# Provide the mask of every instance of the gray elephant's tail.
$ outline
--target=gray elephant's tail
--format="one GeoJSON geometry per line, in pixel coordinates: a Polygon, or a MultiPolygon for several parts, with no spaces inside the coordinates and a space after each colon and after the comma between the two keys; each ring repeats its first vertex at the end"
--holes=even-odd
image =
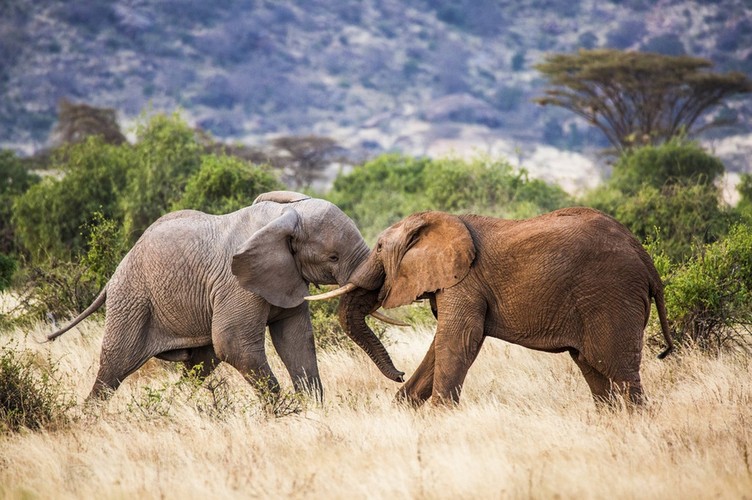
{"type": "Polygon", "coordinates": [[[91,305],[81,313],[67,326],[52,333],[47,336],[47,341],[52,341],[54,340],[74,327],[79,323],[98,309],[105,303],[107,286],[105,286],[91,305]]]}
{"type": "Polygon", "coordinates": [[[663,290],[663,286],[660,283],[651,285],[651,294],[655,301],[662,332],[667,345],[666,349],[658,355],[658,359],[663,359],[673,351],[674,347],[673,340],[671,336],[670,328],[668,323],[663,290]]]}

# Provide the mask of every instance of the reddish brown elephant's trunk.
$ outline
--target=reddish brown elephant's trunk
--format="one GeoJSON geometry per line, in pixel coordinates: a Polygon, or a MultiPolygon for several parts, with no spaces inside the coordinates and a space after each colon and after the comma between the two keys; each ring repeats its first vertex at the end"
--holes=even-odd
{"type": "Polygon", "coordinates": [[[348,336],[359,346],[363,349],[386,377],[397,382],[403,382],[404,372],[397,370],[383,344],[365,322],[365,317],[378,307],[378,290],[370,291],[359,288],[341,297],[339,307],[339,319],[348,336]]]}

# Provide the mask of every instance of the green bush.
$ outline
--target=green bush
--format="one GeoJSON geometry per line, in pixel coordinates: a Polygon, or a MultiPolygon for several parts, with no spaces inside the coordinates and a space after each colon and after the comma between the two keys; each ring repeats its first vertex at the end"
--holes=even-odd
{"type": "Polygon", "coordinates": [[[659,189],[648,185],[643,186],[635,195],[622,198],[618,204],[610,209],[611,213],[631,230],[641,241],[646,242],[652,237],[658,237],[665,253],[673,261],[679,263],[687,260],[704,245],[716,241],[727,233],[732,216],[719,205],[719,193],[717,187],[700,184],[684,184],[676,183],[659,189]]]}
{"type": "Polygon", "coordinates": [[[253,165],[239,158],[228,156],[205,155],[201,157],[201,168],[187,181],[183,195],[172,205],[171,210],[188,208],[214,214],[222,214],[231,212],[250,205],[259,194],[269,191],[284,189],[283,185],[278,181],[268,168],[253,165]]]}
{"type": "Polygon", "coordinates": [[[736,187],[737,190],[740,195],[740,199],[737,208],[743,213],[752,214],[752,175],[748,173],[743,173],[740,177],[739,182],[736,187]]]}
{"type": "Polygon", "coordinates": [[[724,166],[719,159],[707,153],[695,142],[685,140],[681,138],[675,138],[658,146],[646,146],[626,151],[622,154],[614,165],[612,175],[609,184],[627,194],[632,195],[637,193],[643,186],[647,185],[659,189],[674,184],[684,184],[688,183],[706,185],[712,185],[717,178],[723,174],[724,166]]]}
{"type": "Polygon", "coordinates": [[[38,176],[27,169],[21,159],[10,151],[2,150],[0,154],[0,253],[8,254],[16,251],[14,227],[11,223],[13,200],[22,194],[40,180],[38,176]]]}
{"type": "Polygon", "coordinates": [[[9,288],[12,282],[12,279],[17,267],[16,261],[11,257],[7,255],[0,253],[0,292],[1,292],[9,288]]]}
{"type": "Polygon", "coordinates": [[[355,168],[351,173],[337,177],[331,190],[327,197],[353,219],[366,240],[373,242],[380,231],[409,214],[431,208],[421,194],[424,189],[423,171],[430,165],[430,160],[425,158],[416,158],[393,154],[386,154],[355,168]]]}
{"type": "Polygon", "coordinates": [[[6,345],[0,348],[0,434],[8,431],[15,432],[24,429],[37,430],[63,424],[67,421],[66,413],[75,403],[71,396],[62,392],[54,363],[49,363],[49,367],[45,367],[30,353],[26,351],[19,352],[6,345]]]}
{"type": "Polygon", "coordinates": [[[130,243],[134,243],[148,226],[167,211],[181,197],[189,178],[201,167],[201,148],[195,131],[176,114],[169,116],[157,114],[146,123],[139,124],[136,131],[137,142],[134,147],[135,163],[133,168],[129,170],[127,186],[121,198],[121,204],[124,214],[124,233],[130,243]]]}
{"type": "Polygon", "coordinates": [[[106,284],[129,249],[121,227],[116,221],[108,219],[100,212],[94,212],[92,222],[87,229],[89,236],[86,253],[80,258],[80,265],[84,271],[84,278],[87,283],[91,283],[95,289],[101,289],[106,284]]]}
{"type": "Polygon", "coordinates": [[[40,321],[65,318],[79,313],[89,306],[99,293],[100,289],[98,276],[92,273],[79,263],[53,259],[40,265],[34,265],[25,270],[25,283],[19,294],[19,315],[15,323],[22,325],[40,321]]]}
{"type": "Polygon", "coordinates": [[[100,212],[107,218],[121,219],[119,205],[119,197],[126,185],[127,175],[134,162],[133,152],[128,145],[116,146],[103,143],[99,137],[91,137],[83,142],[64,147],[54,157],[52,167],[62,173],[61,177],[49,176],[33,186],[15,200],[13,207],[13,223],[19,240],[35,263],[51,258],[69,259],[78,252],[84,250],[88,235],[81,230],[91,223],[94,212],[100,212]]]}
{"type": "Polygon", "coordinates": [[[350,173],[336,178],[329,200],[336,204],[356,222],[367,241],[374,241],[379,232],[407,215],[424,210],[438,210],[460,213],[472,212],[503,217],[530,217],[568,204],[572,201],[560,187],[549,185],[538,179],[529,179],[525,170],[517,170],[505,161],[481,157],[469,161],[453,158],[440,159],[416,158],[390,154],[383,155],[356,168],[350,173]]]}
{"type": "Polygon", "coordinates": [[[705,244],[715,242],[727,232],[733,215],[731,211],[721,203],[721,194],[714,182],[724,171],[721,161],[706,153],[695,143],[679,139],[674,139],[660,146],[647,146],[625,152],[614,165],[612,176],[607,183],[588,193],[583,200],[583,204],[599,209],[613,216],[623,223],[643,242],[656,237],[667,257],[678,263],[685,261],[705,244]]]}
{"type": "Polygon", "coordinates": [[[752,227],[745,224],[736,224],[724,239],[705,247],[704,253],[695,257],[676,270],[670,278],[666,290],[666,305],[680,341],[690,342],[706,349],[716,350],[727,347],[740,347],[748,352],[752,352],[752,342],[750,338],[752,323],[752,227]]]}

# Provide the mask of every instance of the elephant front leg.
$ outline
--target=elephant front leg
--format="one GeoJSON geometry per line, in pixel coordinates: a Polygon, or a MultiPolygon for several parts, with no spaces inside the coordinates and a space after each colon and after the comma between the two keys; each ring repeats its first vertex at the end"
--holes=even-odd
{"type": "Polygon", "coordinates": [[[473,302],[463,293],[452,293],[443,292],[437,295],[438,314],[438,324],[434,344],[435,367],[433,377],[432,400],[435,405],[458,403],[462,387],[469,368],[475,360],[484,340],[484,326],[486,307],[484,301],[477,300],[473,302]]]}
{"type": "Polygon", "coordinates": [[[431,396],[433,389],[433,384],[435,360],[435,337],[425,356],[416,370],[404,385],[400,389],[394,399],[399,402],[407,402],[415,406],[420,406],[431,396]]]}
{"type": "Polygon", "coordinates": [[[274,346],[289,374],[296,391],[309,393],[319,402],[323,402],[323,389],[320,378],[317,363],[313,330],[309,314],[307,302],[297,307],[292,315],[269,324],[270,335],[274,346]]]}

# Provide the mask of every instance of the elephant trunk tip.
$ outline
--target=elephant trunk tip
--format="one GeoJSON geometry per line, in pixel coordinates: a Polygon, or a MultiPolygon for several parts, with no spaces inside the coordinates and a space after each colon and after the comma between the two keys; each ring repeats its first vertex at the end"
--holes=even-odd
{"type": "Polygon", "coordinates": [[[663,359],[667,357],[668,355],[672,353],[674,349],[673,345],[669,345],[665,350],[658,355],[658,359],[663,359]]]}
{"type": "Polygon", "coordinates": [[[404,372],[400,371],[396,369],[390,370],[382,370],[382,372],[385,376],[391,380],[396,381],[394,382],[404,383],[405,379],[404,378],[404,372]]]}

